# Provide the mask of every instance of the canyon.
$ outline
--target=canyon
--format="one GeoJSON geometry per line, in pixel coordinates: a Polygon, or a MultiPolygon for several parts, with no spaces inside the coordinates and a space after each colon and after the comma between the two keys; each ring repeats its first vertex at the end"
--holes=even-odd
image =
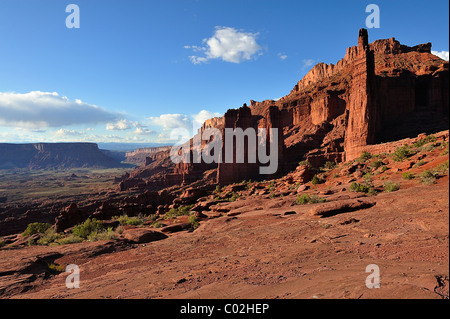
{"type": "MultiPolygon", "coordinates": [[[[111,179],[85,197],[64,196],[48,201],[0,200],[0,296],[7,298],[368,298],[449,298],[449,225],[448,221],[449,131],[449,62],[431,54],[431,42],[409,47],[392,38],[369,42],[368,30],[361,29],[357,35],[357,44],[348,48],[343,58],[335,64],[318,63],[295,85],[289,94],[277,100],[253,101],[226,112],[223,116],[207,120],[186,146],[191,160],[199,151],[209,148],[214,139],[194,141],[212,127],[223,135],[227,129],[277,130],[277,139],[267,133],[267,141],[276,141],[278,168],[274,174],[260,175],[259,168],[267,163],[249,161],[249,154],[257,151],[258,141],[244,140],[244,163],[194,161],[173,163],[169,148],[140,149],[127,155],[139,166],[111,179]],[[69,264],[78,264],[82,272],[82,289],[67,290],[64,284],[66,273],[60,269],[69,264]],[[381,289],[366,289],[364,268],[371,264],[381,265],[382,277],[381,289]],[[26,231],[32,223],[45,223],[46,230],[28,236],[26,231]],[[80,228],[99,227],[84,237],[77,235],[80,228]]],[[[50,146],[37,144],[17,147],[17,163],[27,167],[56,165],[52,156],[44,156],[50,146]],[[42,154],[38,160],[27,154],[42,154]]],[[[95,145],[86,145],[95,156],[83,160],[95,165],[99,150],[95,145]]],[[[0,163],[14,163],[5,150],[0,153],[0,163]]],[[[223,140],[219,147],[224,157],[225,147],[223,140]]],[[[65,177],[71,181],[78,176],[65,177]]]]}

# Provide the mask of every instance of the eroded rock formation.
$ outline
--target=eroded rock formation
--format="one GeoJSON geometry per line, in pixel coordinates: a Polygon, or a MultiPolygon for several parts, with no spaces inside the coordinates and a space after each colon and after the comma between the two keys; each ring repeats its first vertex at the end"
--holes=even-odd
{"type": "MultiPolygon", "coordinates": [[[[250,101],[250,108],[246,105],[238,109],[229,109],[222,118],[214,118],[205,122],[199,133],[209,128],[217,128],[223,133],[226,128],[245,130],[249,128],[279,128],[278,143],[278,175],[295,169],[301,160],[308,160],[314,167],[320,167],[328,161],[337,162],[356,159],[366,146],[416,136],[421,133],[435,133],[449,128],[449,63],[431,53],[431,43],[422,44],[412,47],[404,46],[394,38],[377,40],[370,44],[367,30],[360,29],[357,46],[349,47],[344,57],[336,65],[320,63],[315,66],[299,81],[288,95],[278,100],[250,101]]],[[[206,182],[225,184],[251,179],[272,178],[259,174],[260,163],[249,163],[248,158],[247,140],[244,144],[244,163],[223,163],[207,164],[203,162],[168,164],[168,151],[160,161],[165,163],[164,169],[148,161],[148,167],[139,170],[123,181],[124,189],[137,186],[160,187],[193,183],[202,179],[206,182]],[[144,185],[137,178],[145,179],[144,185]]],[[[201,148],[205,147],[207,141],[202,141],[201,148]]],[[[191,159],[196,151],[191,148],[191,159]]],[[[225,150],[223,142],[221,150],[225,150]]]]}

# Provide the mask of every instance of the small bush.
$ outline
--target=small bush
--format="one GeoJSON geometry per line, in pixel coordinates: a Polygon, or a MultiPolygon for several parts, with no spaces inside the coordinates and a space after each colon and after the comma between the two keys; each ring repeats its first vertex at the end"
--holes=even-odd
{"type": "Polygon", "coordinates": [[[370,152],[364,151],[363,152],[359,158],[358,159],[359,162],[362,163],[363,163],[372,158],[372,154],[370,152]]]}
{"type": "Polygon", "coordinates": [[[311,163],[307,160],[303,160],[305,161],[301,161],[297,164],[300,166],[302,166],[311,167],[311,163]]]}
{"type": "Polygon", "coordinates": [[[142,225],[144,222],[143,218],[135,217],[130,217],[127,215],[121,215],[123,216],[112,218],[114,219],[118,221],[119,221],[120,225],[131,225],[135,226],[142,225]]]}
{"type": "Polygon", "coordinates": [[[191,224],[192,228],[195,229],[199,227],[200,225],[198,218],[194,215],[190,215],[188,219],[188,223],[191,224]]]}
{"type": "Polygon", "coordinates": [[[59,265],[52,263],[51,264],[47,264],[48,268],[49,271],[56,274],[59,273],[65,272],[65,270],[63,266],[61,265],[59,265]]]}
{"type": "Polygon", "coordinates": [[[298,195],[298,196],[295,202],[296,205],[303,205],[309,203],[310,199],[310,196],[307,194],[301,194],[303,195],[298,195]]]}
{"type": "Polygon", "coordinates": [[[370,193],[369,192],[371,187],[366,185],[355,182],[353,182],[350,187],[350,190],[354,192],[370,193]]]}
{"type": "Polygon", "coordinates": [[[160,228],[165,226],[162,222],[158,221],[157,221],[153,223],[152,226],[152,227],[156,228],[160,228]]]}
{"type": "Polygon", "coordinates": [[[391,181],[386,181],[383,185],[385,192],[393,192],[399,190],[401,185],[400,184],[396,184],[391,181]]]}
{"type": "Polygon", "coordinates": [[[97,230],[92,232],[88,235],[87,239],[92,242],[96,241],[105,240],[113,240],[117,238],[117,234],[113,231],[112,227],[110,227],[105,230],[97,230]]]}
{"type": "Polygon", "coordinates": [[[37,222],[33,223],[30,223],[22,234],[23,237],[27,237],[36,234],[44,234],[50,227],[51,229],[51,225],[47,223],[42,223],[37,222]]]}
{"type": "Polygon", "coordinates": [[[327,161],[324,165],[324,169],[329,170],[334,170],[332,169],[336,168],[337,164],[334,162],[327,161]]]}
{"type": "Polygon", "coordinates": [[[76,236],[72,234],[73,235],[71,235],[67,237],[62,238],[58,240],[57,241],[58,244],[62,245],[69,244],[73,244],[83,242],[84,239],[80,237],[76,236]]]}
{"type": "Polygon", "coordinates": [[[412,153],[410,147],[407,145],[403,145],[405,146],[398,147],[392,155],[393,160],[399,162],[403,161],[409,157],[412,153]]]}
{"type": "Polygon", "coordinates": [[[420,178],[420,180],[423,184],[428,185],[434,184],[436,181],[437,174],[434,171],[430,170],[424,170],[421,175],[420,178]]]}
{"type": "Polygon", "coordinates": [[[48,228],[43,235],[37,242],[38,245],[45,245],[58,244],[57,242],[62,236],[56,232],[54,228],[48,228]]]}
{"type": "Polygon", "coordinates": [[[323,203],[327,202],[328,201],[324,198],[320,197],[316,195],[312,195],[314,196],[311,196],[311,198],[309,202],[310,204],[323,203]]]}
{"type": "Polygon", "coordinates": [[[165,214],[164,219],[170,219],[175,218],[181,216],[188,215],[190,214],[190,210],[192,209],[194,205],[187,205],[185,206],[181,206],[177,208],[173,208],[171,209],[165,214]]]}
{"type": "Polygon", "coordinates": [[[318,196],[314,195],[311,197],[307,194],[301,194],[303,195],[298,195],[298,196],[295,202],[296,205],[302,205],[309,204],[322,203],[326,202],[326,199],[318,196]]]}
{"type": "Polygon", "coordinates": [[[417,168],[424,165],[425,163],[425,161],[421,160],[418,161],[418,162],[414,164],[414,167],[417,168]]]}
{"type": "Polygon", "coordinates": [[[228,201],[232,202],[236,201],[239,197],[239,195],[237,193],[233,192],[231,196],[227,199],[228,201]]]}
{"type": "Polygon", "coordinates": [[[380,159],[378,159],[370,163],[368,164],[370,165],[368,165],[370,169],[377,169],[382,166],[383,166],[383,161],[380,159]]]}
{"type": "Polygon", "coordinates": [[[418,148],[419,148],[431,142],[435,142],[437,140],[435,136],[434,135],[430,135],[428,136],[427,136],[423,139],[421,139],[412,144],[413,147],[418,148]]]}
{"type": "Polygon", "coordinates": [[[89,235],[92,233],[101,231],[103,229],[103,225],[101,221],[94,219],[92,219],[88,218],[85,222],[79,225],[75,226],[72,232],[73,235],[84,239],[88,239],[89,235]]]}
{"type": "Polygon", "coordinates": [[[315,174],[311,181],[312,185],[316,185],[324,183],[324,180],[320,178],[316,175],[315,174]]]}
{"type": "Polygon", "coordinates": [[[388,167],[385,165],[384,164],[381,168],[381,173],[384,173],[387,169],[388,171],[388,167]]]}
{"type": "Polygon", "coordinates": [[[402,172],[402,178],[406,180],[411,180],[415,178],[415,175],[412,173],[408,172],[404,172],[403,174],[402,172]]]}
{"type": "Polygon", "coordinates": [[[274,191],[275,189],[275,182],[273,181],[271,181],[267,187],[269,191],[274,191]]]}

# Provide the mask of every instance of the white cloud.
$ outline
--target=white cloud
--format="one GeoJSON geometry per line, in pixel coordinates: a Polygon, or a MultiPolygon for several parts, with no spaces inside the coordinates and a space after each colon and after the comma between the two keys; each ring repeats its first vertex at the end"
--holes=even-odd
{"type": "Polygon", "coordinates": [[[181,128],[192,129],[192,123],[189,117],[189,116],[182,114],[163,114],[158,117],[152,117],[148,118],[153,125],[159,126],[164,128],[165,129],[170,129],[181,128]]]}
{"type": "Polygon", "coordinates": [[[303,63],[302,69],[307,69],[314,65],[316,61],[313,59],[305,59],[302,61],[303,63]]]}
{"type": "Polygon", "coordinates": [[[433,51],[432,49],[431,53],[437,56],[446,61],[449,61],[449,51],[433,51]]]}
{"type": "Polygon", "coordinates": [[[131,128],[132,123],[128,121],[125,119],[121,119],[116,122],[108,123],[106,125],[106,130],[117,131],[127,130],[131,128]]]}
{"type": "Polygon", "coordinates": [[[63,129],[60,129],[55,132],[55,136],[60,137],[66,137],[81,136],[85,135],[85,132],[81,131],[81,132],[79,131],[63,129]]]}
{"type": "Polygon", "coordinates": [[[282,53],[278,53],[278,57],[282,60],[285,60],[289,57],[287,55],[282,53]]]}
{"type": "Polygon", "coordinates": [[[148,135],[155,134],[155,132],[151,130],[144,127],[136,127],[136,128],[133,132],[134,134],[139,135],[148,135]]]}
{"type": "Polygon", "coordinates": [[[232,63],[239,63],[246,60],[251,60],[261,49],[256,40],[258,33],[252,33],[240,31],[230,27],[216,27],[216,31],[212,37],[208,39],[204,39],[203,42],[206,46],[202,47],[194,46],[185,46],[185,48],[191,49],[195,52],[204,52],[205,56],[189,56],[193,64],[201,64],[213,59],[221,59],[224,61],[232,63]]]}
{"type": "Polygon", "coordinates": [[[148,118],[152,125],[159,126],[163,128],[158,137],[159,142],[166,142],[185,141],[194,136],[205,121],[211,118],[223,116],[219,113],[205,110],[201,110],[200,112],[191,115],[179,114],[163,114],[158,117],[152,117],[148,118]]]}
{"type": "Polygon", "coordinates": [[[16,93],[6,93],[0,92],[0,125],[11,127],[34,128],[56,127],[66,125],[98,123],[104,123],[116,120],[118,116],[115,114],[97,106],[85,103],[78,99],[71,101],[66,97],[62,96],[55,92],[47,92],[33,91],[31,92],[22,94],[16,93]]]}
{"type": "Polygon", "coordinates": [[[199,127],[201,127],[206,120],[216,117],[220,117],[223,115],[215,111],[214,113],[206,110],[203,110],[198,113],[191,116],[194,120],[194,126],[199,127]]]}

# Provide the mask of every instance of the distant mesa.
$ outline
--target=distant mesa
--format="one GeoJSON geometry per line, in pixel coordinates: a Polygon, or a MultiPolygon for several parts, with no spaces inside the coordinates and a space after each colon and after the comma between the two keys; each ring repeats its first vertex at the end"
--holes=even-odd
{"type": "Polygon", "coordinates": [[[0,169],[13,169],[17,168],[40,169],[58,169],[81,168],[114,168],[123,166],[121,162],[108,156],[98,148],[97,144],[93,143],[40,143],[18,144],[0,143],[0,169]]]}

